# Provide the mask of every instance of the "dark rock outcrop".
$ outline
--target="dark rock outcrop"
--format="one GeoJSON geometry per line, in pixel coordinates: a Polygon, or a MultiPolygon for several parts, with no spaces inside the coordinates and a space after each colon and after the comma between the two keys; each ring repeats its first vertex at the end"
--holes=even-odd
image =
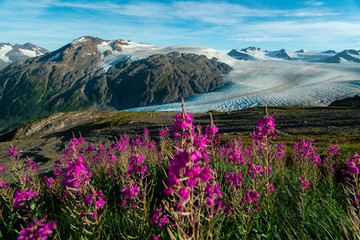
{"type": "Polygon", "coordinates": [[[346,99],[337,100],[331,103],[329,106],[347,107],[358,108],[360,108],[360,96],[358,95],[353,96],[355,97],[344,98],[346,99]]]}
{"type": "Polygon", "coordinates": [[[243,52],[236,49],[231,50],[229,53],[226,54],[236,59],[241,60],[249,60],[253,58],[248,54],[243,52]]]}
{"type": "Polygon", "coordinates": [[[180,99],[215,90],[222,87],[225,83],[222,75],[230,71],[231,67],[223,63],[220,63],[213,59],[209,59],[206,57],[193,54],[182,54],[174,52],[169,54],[157,54],[138,61],[123,60],[118,63],[108,71],[105,77],[115,99],[116,105],[116,109],[122,109],[134,107],[161,104],[182,100],[180,99]]]}
{"type": "Polygon", "coordinates": [[[286,60],[291,60],[291,58],[288,54],[285,49],[282,49],[277,52],[275,56],[281,58],[288,59],[286,60]]]}

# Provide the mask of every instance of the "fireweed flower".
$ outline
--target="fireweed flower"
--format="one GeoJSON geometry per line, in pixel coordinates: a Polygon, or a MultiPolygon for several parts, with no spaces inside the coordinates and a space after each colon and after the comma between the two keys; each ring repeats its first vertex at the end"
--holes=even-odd
{"type": "Polygon", "coordinates": [[[360,166],[360,155],[358,154],[356,154],[348,160],[347,164],[346,164],[348,168],[347,170],[342,170],[342,173],[345,174],[359,175],[360,171],[359,172],[360,166]]]}
{"type": "Polygon", "coordinates": [[[316,147],[311,145],[315,142],[313,141],[315,140],[311,139],[308,141],[301,141],[298,143],[294,143],[292,148],[295,155],[295,157],[299,162],[304,163],[308,162],[315,166],[321,166],[321,159],[316,147]]]}
{"type": "Polygon", "coordinates": [[[237,150],[231,150],[228,154],[228,161],[238,165],[244,164],[244,157],[243,157],[241,152],[240,149],[235,149],[237,150]]]}
{"type": "Polygon", "coordinates": [[[327,152],[329,156],[335,156],[339,155],[339,147],[337,145],[334,145],[330,146],[327,152]]]}
{"type": "Polygon", "coordinates": [[[65,176],[62,182],[62,187],[63,185],[64,189],[68,187],[71,188],[77,188],[81,186],[88,185],[90,185],[90,182],[91,172],[88,171],[88,165],[84,163],[84,159],[80,156],[78,159],[72,162],[68,163],[68,164],[65,170],[65,176]]]}
{"type": "Polygon", "coordinates": [[[122,196],[126,199],[131,198],[133,198],[138,195],[139,191],[138,185],[134,183],[133,184],[129,183],[130,184],[125,184],[123,188],[122,196]]]}
{"type": "Polygon", "coordinates": [[[162,129],[160,129],[159,133],[159,137],[162,138],[166,137],[168,135],[169,131],[170,130],[166,127],[162,129]]]}
{"type": "Polygon", "coordinates": [[[43,223],[44,219],[42,220],[36,220],[28,224],[26,228],[20,231],[19,234],[18,240],[45,240],[53,234],[53,231],[56,227],[56,223],[57,222],[53,221],[49,223],[43,223]]]}
{"type": "Polygon", "coordinates": [[[140,156],[133,154],[130,159],[129,162],[129,166],[128,173],[131,174],[138,173],[139,171],[142,175],[143,174],[146,172],[146,167],[143,167],[147,165],[144,165],[142,166],[145,160],[145,157],[140,155],[140,156]]]}
{"type": "Polygon", "coordinates": [[[101,207],[105,205],[105,203],[106,203],[104,199],[101,198],[97,201],[96,201],[95,205],[96,209],[100,209],[101,207]]]}
{"type": "Polygon", "coordinates": [[[151,221],[154,225],[158,225],[160,227],[166,226],[169,222],[169,220],[167,216],[166,216],[164,211],[163,211],[161,207],[160,209],[155,209],[155,211],[151,219],[151,221]]]}
{"type": "Polygon", "coordinates": [[[4,167],[0,166],[0,174],[4,175],[6,170],[4,167]]]}
{"type": "Polygon", "coordinates": [[[38,193],[37,192],[32,190],[27,190],[21,189],[15,192],[13,201],[14,211],[15,212],[21,209],[22,208],[20,207],[25,205],[29,208],[31,204],[35,202],[36,204],[38,201],[38,199],[34,197],[38,195],[38,193]]]}
{"type": "Polygon", "coordinates": [[[269,183],[270,184],[265,185],[264,187],[265,189],[269,189],[271,192],[274,191],[274,186],[273,185],[269,183]]]}
{"type": "Polygon", "coordinates": [[[205,133],[204,131],[206,137],[209,138],[214,138],[215,134],[217,133],[219,129],[216,125],[211,125],[213,126],[208,125],[207,127],[206,125],[205,131],[205,133]]]}
{"type": "Polygon", "coordinates": [[[255,132],[251,134],[251,138],[255,140],[265,141],[266,136],[270,136],[275,139],[276,135],[274,132],[275,128],[274,120],[273,116],[271,116],[269,117],[260,118],[257,123],[257,128],[255,132]]]}
{"type": "Polygon", "coordinates": [[[2,181],[0,181],[0,191],[3,187],[5,189],[9,187],[9,185],[2,181]]]}
{"type": "Polygon", "coordinates": [[[35,163],[35,162],[31,160],[32,161],[27,161],[25,167],[25,169],[34,170],[39,170],[39,165],[35,163]]]}
{"type": "Polygon", "coordinates": [[[93,195],[92,194],[88,194],[85,196],[84,203],[87,205],[91,205],[93,202],[93,195]]]}
{"type": "Polygon", "coordinates": [[[260,209],[259,208],[258,201],[260,198],[258,193],[257,192],[250,189],[245,191],[245,196],[241,201],[242,204],[248,204],[247,213],[250,209],[250,207],[251,205],[255,207],[256,210],[260,209]]]}
{"type": "Polygon", "coordinates": [[[173,132],[174,131],[184,130],[190,128],[194,129],[195,128],[193,124],[192,123],[193,119],[191,115],[192,114],[186,113],[187,114],[180,113],[178,114],[177,114],[175,118],[176,120],[172,128],[173,132]]]}
{"type": "Polygon", "coordinates": [[[237,189],[243,187],[243,186],[245,183],[240,172],[238,174],[231,172],[229,172],[225,174],[226,182],[229,186],[233,186],[237,189]]]}
{"type": "Polygon", "coordinates": [[[16,147],[13,147],[9,149],[8,152],[9,159],[13,158],[14,157],[19,157],[20,155],[17,150],[16,147]]]}
{"type": "Polygon", "coordinates": [[[51,177],[48,178],[47,176],[44,176],[44,180],[46,181],[46,187],[48,188],[52,188],[56,183],[56,181],[51,177]]]}
{"type": "Polygon", "coordinates": [[[193,146],[200,150],[202,150],[206,147],[209,142],[209,140],[207,140],[206,136],[204,136],[196,135],[194,138],[193,146]]]}
{"type": "Polygon", "coordinates": [[[299,188],[302,189],[304,188],[308,190],[309,191],[311,190],[309,186],[309,182],[305,177],[301,177],[299,180],[299,188]]]}

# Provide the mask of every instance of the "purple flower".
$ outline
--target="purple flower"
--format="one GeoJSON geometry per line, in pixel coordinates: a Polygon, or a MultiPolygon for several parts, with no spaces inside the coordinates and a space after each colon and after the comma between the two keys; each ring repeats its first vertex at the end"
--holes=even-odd
{"type": "Polygon", "coordinates": [[[187,188],[184,188],[180,190],[179,193],[180,197],[185,200],[189,198],[189,192],[187,188]]]}
{"type": "Polygon", "coordinates": [[[104,207],[105,201],[104,199],[103,199],[99,199],[101,200],[96,201],[95,205],[97,209],[100,209],[103,205],[104,207]]]}
{"type": "Polygon", "coordinates": [[[309,186],[309,182],[305,177],[301,177],[299,181],[299,188],[302,189],[304,188],[308,190],[309,191],[311,190],[309,186]]]}
{"type": "Polygon", "coordinates": [[[39,165],[37,165],[34,161],[30,160],[32,161],[27,161],[26,164],[25,169],[38,170],[39,170],[39,165]]]}
{"type": "Polygon", "coordinates": [[[257,130],[253,133],[251,134],[251,138],[255,139],[256,140],[264,141],[266,137],[266,136],[271,135],[274,139],[276,136],[275,132],[274,134],[275,127],[273,115],[269,117],[265,117],[258,120],[257,125],[257,130]]]}
{"type": "Polygon", "coordinates": [[[4,188],[5,189],[9,187],[9,185],[2,181],[0,181],[0,189],[4,188]]]}
{"type": "Polygon", "coordinates": [[[335,156],[339,154],[339,147],[337,145],[334,145],[330,146],[327,152],[329,156],[335,156]]]}
{"type": "Polygon", "coordinates": [[[170,188],[168,188],[164,190],[165,197],[166,196],[167,196],[171,194],[173,191],[174,193],[174,190],[170,188]]]}
{"type": "Polygon", "coordinates": [[[215,125],[209,126],[210,125],[206,126],[205,130],[205,134],[207,138],[214,138],[215,134],[218,132],[219,128],[215,125]]]}
{"type": "Polygon", "coordinates": [[[8,155],[10,159],[14,157],[19,157],[20,155],[17,150],[16,147],[13,147],[9,149],[8,154],[8,155]]]}
{"type": "Polygon", "coordinates": [[[4,175],[6,170],[4,167],[0,166],[0,174],[4,175]]]}
{"type": "Polygon", "coordinates": [[[17,191],[16,191],[14,195],[13,204],[14,208],[14,212],[18,210],[20,210],[21,206],[27,204],[28,208],[33,202],[35,202],[39,201],[35,198],[33,198],[39,194],[35,191],[31,190],[25,190],[21,189],[17,191]]]}
{"type": "Polygon", "coordinates": [[[93,200],[93,195],[91,194],[87,194],[85,197],[84,202],[87,206],[88,205],[92,204],[93,200]]]}
{"type": "Polygon", "coordinates": [[[160,129],[159,136],[160,138],[164,138],[169,132],[169,130],[167,127],[163,129],[160,129]]]}
{"type": "Polygon", "coordinates": [[[56,183],[56,182],[52,177],[48,178],[47,176],[44,176],[44,178],[46,182],[46,187],[48,188],[52,188],[56,183]]]}
{"type": "Polygon", "coordinates": [[[176,120],[172,128],[174,132],[175,131],[183,130],[190,128],[194,129],[194,127],[192,123],[193,119],[191,115],[192,114],[186,113],[187,114],[180,113],[175,116],[175,118],[176,120]]]}
{"type": "Polygon", "coordinates": [[[132,184],[125,184],[123,188],[122,196],[126,199],[131,198],[133,198],[138,195],[139,191],[138,185],[134,183],[132,184]]]}
{"type": "Polygon", "coordinates": [[[53,231],[56,227],[56,223],[57,222],[53,221],[49,223],[43,223],[39,220],[35,220],[27,225],[27,227],[19,232],[19,235],[18,240],[33,240],[38,239],[45,240],[52,235],[53,231]]]}
{"type": "Polygon", "coordinates": [[[231,172],[227,172],[225,176],[226,178],[226,182],[229,186],[233,186],[237,189],[243,186],[245,183],[242,178],[242,174],[239,172],[238,174],[231,172]]]}

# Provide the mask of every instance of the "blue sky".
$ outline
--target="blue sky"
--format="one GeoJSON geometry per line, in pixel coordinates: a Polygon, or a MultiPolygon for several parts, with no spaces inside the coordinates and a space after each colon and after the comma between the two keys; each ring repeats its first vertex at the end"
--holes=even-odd
{"type": "Polygon", "coordinates": [[[94,36],[109,40],[116,39],[122,39],[148,43],[156,45],[201,45],[224,51],[251,46],[255,46],[270,50],[276,50],[284,48],[290,51],[295,51],[300,49],[319,50],[335,49],[339,51],[348,48],[360,49],[360,0],[334,0],[330,1],[304,0],[271,0],[209,1],[140,1],[56,0],[0,0],[0,42],[21,43],[30,42],[51,50],[55,50],[81,36],[94,36]]]}

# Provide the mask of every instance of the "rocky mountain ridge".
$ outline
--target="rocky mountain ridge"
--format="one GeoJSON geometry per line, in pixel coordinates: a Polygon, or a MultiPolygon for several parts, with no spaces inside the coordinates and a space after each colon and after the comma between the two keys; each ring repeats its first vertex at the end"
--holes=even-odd
{"type": "Polygon", "coordinates": [[[37,119],[56,112],[73,111],[83,109],[118,110],[134,107],[173,102],[178,100],[214,90],[224,86],[225,82],[223,75],[227,73],[232,69],[229,65],[219,62],[214,58],[210,59],[206,56],[190,53],[181,53],[177,52],[161,53],[136,59],[130,59],[124,56],[114,60],[104,69],[104,60],[123,52],[124,48],[134,43],[122,40],[110,41],[92,37],[82,37],[53,52],[40,56],[11,64],[0,72],[0,122],[3,127],[0,131],[16,126],[26,121],[37,119]],[[104,44],[107,49],[102,52],[104,44]]]}

